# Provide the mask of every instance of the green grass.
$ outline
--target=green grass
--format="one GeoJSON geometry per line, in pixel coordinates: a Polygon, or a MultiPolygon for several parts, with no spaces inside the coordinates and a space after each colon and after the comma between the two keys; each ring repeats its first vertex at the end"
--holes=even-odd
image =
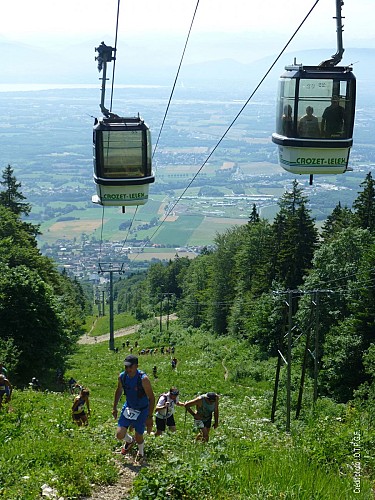
{"type": "MultiPolygon", "coordinates": [[[[107,310],[106,315],[101,317],[93,316],[87,318],[86,323],[84,327],[85,331],[91,335],[89,336],[98,336],[106,334],[110,332],[109,317],[109,307],[107,304],[107,310]]],[[[137,321],[134,316],[133,316],[128,313],[122,313],[114,315],[114,330],[116,330],[130,326],[135,325],[137,321]]]]}
{"type": "Polygon", "coordinates": [[[201,223],[204,217],[199,215],[191,216],[179,217],[176,221],[163,224],[160,230],[153,239],[153,243],[158,243],[166,245],[171,244],[173,245],[184,246],[188,245],[190,237],[201,223]]]}
{"type": "MultiPolygon", "coordinates": [[[[348,406],[335,404],[322,399],[313,411],[308,397],[304,406],[304,420],[292,422],[292,433],[285,433],[281,390],[276,424],[270,423],[269,419],[275,361],[261,362],[254,357],[254,350],[244,342],[227,337],[215,338],[207,333],[184,330],[173,323],[160,333],[153,321],[143,324],[140,331],[128,337],[132,345],[137,339],[140,349],[165,345],[172,341],[176,346],[177,371],[171,369],[170,356],[158,354],[140,357],[140,368],[151,375],[154,364],[158,369],[158,380],[150,376],[156,397],[173,385],[179,386],[182,402],[208,390],[221,393],[219,428],[211,431],[210,443],[204,444],[195,442],[191,415],[186,417],[183,408],[176,408],[177,432],[173,435],[164,434],[162,438],[146,435],[145,449],[149,465],[142,469],[135,482],[133,493],[127,498],[148,499],[227,499],[242,500],[253,499],[344,500],[354,498],[371,499],[371,476],[374,481],[374,462],[371,445],[373,429],[369,428],[366,415],[348,406]],[[351,442],[354,431],[360,431],[362,439],[362,470],[361,493],[353,495],[353,446],[351,442]]],[[[87,428],[77,428],[70,420],[72,396],[67,393],[21,391],[15,389],[11,413],[1,412],[0,425],[0,500],[33,500],[39,497],[42,484],[48,484],[67,500],[89,494],[92,484],[111,484],[117,480],[114,451],[120,447],[114,437],[116,424],[111,415],[112,404],[118,373],[122,370],[125,351],[121,346],[123,339],[114,339],[119,352],[108,351],[107,342],[80,346],[72,357],[66,377],[72,376],[90,389],[92,415],[87,428]]]]}

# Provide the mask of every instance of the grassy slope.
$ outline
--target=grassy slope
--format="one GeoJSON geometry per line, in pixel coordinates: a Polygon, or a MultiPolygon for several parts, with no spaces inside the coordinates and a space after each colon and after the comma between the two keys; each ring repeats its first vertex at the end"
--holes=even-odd
{"type": "MultiPolygon", "coordinates": [[[[109,333],[110,329],[109,305],[106,304],[105,316],[97,317],[91,316],[87,318],[86,322],[85,329],[90,336],[98,336],[103,335],[109,333]]],[[[116,330],[137,324],[137,320],[131,315],[127,313],[114,314],[114,330],[116,330]]]]}
{"type": "MultiPolygon", "coordinates": [[[[156,329],[149,334],[151,326],[127,338],[133,343],[137,338],[141,348],[167,344],[169,333],[176,344],[177,372],[171,370],[169,356],[160,354],[141,358],[140,368],[151,374],[154,364],[158,367],[159,378],[153,381],[155,395],[159,394],[175,383],[180,389],[181,401],[210,390],[220,392],[220,427],[213,431],[209,445],[195,444],[191,416],[186,419],[182,408],[176,409],[177,434],[156,439],[146,435],[146,451],[150,465],[141,471],[135,486],[139,499],[177,498],[262,499],[274,498],[331,500],[336,499],[370,499],[370,482],[362,477],[361,493],[353,495],[353,447],[351,443],[354,431],[360,431],[362,438],[362,469],[364,477],[369,433],[356,411],[323,401],[321,411],[315,414],[313,422],[293,422],[293,431],[290,436],[283,431],[282,408],[278,417],[279,427],[268,422],[274,363],[255,363],[246,344],[230,338],[214,339],[208,335],[180,331],[174,326],[161,337],[156,329]]],[[[90,388],[92,413],[88,428],[78,429],[70,420],[71,395],[46,392],[15,391],[10,414],[2,411],[0,422],[0,497],[9,500],[37,499],[42,485],[46,483],[57,489],[60,495],[70,498],[89,493],[92,483],[106,484],[117,480],[113,451],[119,447],[114,437],[115,424],[111,416],[112,401],[118,373],[122,368],[124,353],[121,347],[118,354],[108,351],[107,343],[81,346],[72,358],[68,377],[72,375],[90,388]]]]}

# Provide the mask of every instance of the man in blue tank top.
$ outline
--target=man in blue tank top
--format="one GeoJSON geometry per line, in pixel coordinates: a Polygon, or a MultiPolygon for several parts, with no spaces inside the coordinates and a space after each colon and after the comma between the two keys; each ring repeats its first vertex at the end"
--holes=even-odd
{"type": "Polygon", "coordinates": [[[133,355],[129,355],[124,359],[125,371],[121,372],[118,378],[118,384],[114,396],[113,415],[116,420],[118,415],[117,406],[123,392],[124,392],[126,399],[120,414],[116,435],[117,439],[125,441],[121,453],[126,454],[136,442],[138,446],[138,451],[136,461],[142,463],[144,459],[144,440],[143,436],[146,426],[152,426],[152,421],[155,404],[155,398],[150,381],[146,374],[138,369],[138,358],[133,355]],[[129,426],[135,429],[135,441],[128,433],[129,426]]]}

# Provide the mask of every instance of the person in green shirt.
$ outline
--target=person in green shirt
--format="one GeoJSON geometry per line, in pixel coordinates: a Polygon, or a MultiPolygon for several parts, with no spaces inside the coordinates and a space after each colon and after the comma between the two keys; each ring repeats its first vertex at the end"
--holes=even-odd
{"type": "Polygon", "coordinates": [[[213,427],[215,430],[218,426],[219,415],[218,402],[219,396],[214,392],[209,392],[205,394],[184,403],[185,408],[194,418],[194,423],[196,427],[200,431],[196,438],[196,439],[204,442],[208,442],[210,429],[212,425],[212,415],[214,415],[214,422],[213,427]],[[194,406],[196,407],[196,411],[194,411],[190,408],[194,406]]]}

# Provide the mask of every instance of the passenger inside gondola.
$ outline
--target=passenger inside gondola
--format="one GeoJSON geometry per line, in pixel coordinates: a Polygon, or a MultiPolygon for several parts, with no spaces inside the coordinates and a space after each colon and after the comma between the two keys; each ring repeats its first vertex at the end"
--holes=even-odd
{"type": "Polygon", "coordinates": [[[298,133],[299,137],[308,138],[316,138],[320,137],[320,129],[318,119],[314,114],[314,110],[312,106],[306,106],[306,114],[299,119],[298,129],[298,133]]]}
{"type": "Polygon", "coordinates": [[[328,138],[341,138],[344,136],[345,122],[345,112],[344,108],[340,104],[340,100],[338,96],[333,96],[331,100],[331,105],[326,108],[323,113],[322,117],[321,128],[322,136],[328,138]]]}
{"type": "Polygon", "coordinates": [[[292,112],[292,108],[290,104],[284,106],[284,112],[282,118],[282,132],[284,136],[289,137],[293,137],[293,123],[292,112]]]}

